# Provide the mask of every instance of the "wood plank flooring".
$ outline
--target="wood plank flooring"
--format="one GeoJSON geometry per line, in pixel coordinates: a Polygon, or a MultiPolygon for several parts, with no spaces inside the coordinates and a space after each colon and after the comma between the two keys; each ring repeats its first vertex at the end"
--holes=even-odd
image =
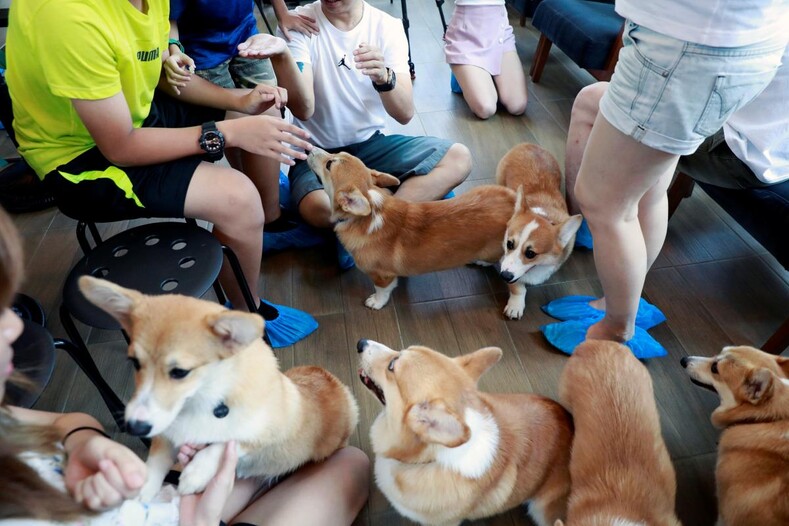
{"type": "MultiPolygon", "coordinates": [[[[507,296],[506,287],[492,270],[467,267],[402,280],[389,305],[377,313],[365,308],[362,301],[372,290],[372,284],[358,269],[340,273],[332,248],[283,253],[264,258],[261,294],[270,300],[311,312],[321,324],[315,335],[277,353],[283,368],[304,364],[323,365],[352,387],[359,401],[362,420],[352,442],[370,453],[369,427],[381,407],[356,378],[356,341],[361,338],[374,339],[396,348],[420,342],[454,356],[493,344],[504,349],[504,359],[481,380],[483,390],[506,392],[530,391],[556,397],[558,379],[567,357],[549,348],[539,332],[539,325],[552,321],[538,307],[561,295],[601,293],[591,253],[577,252],[547,284],[529,289],[523,321],[507,321],[501,314],[507,296]]],[[[711,526],[715,520],[714,470],[717,432],[708,421],[717,401],[713,395],[690,384],[679,364],[680,357],[691,354],[714,355],[726,344],[762,344],[789,314],[789,274],[698,188],[692,198],[685,200],[671,222],[665,247],[646,283],[645,296],[665,311],[669,321],[651,332],[670,352],[668,357],[648,362],[666,441],[675,464],[678,481],[677,511],[686,526],[711,526]]],[[[566,134],[573,98],[592,79],[554,47],[539,86],[529,83],[529,103],[525,115],[516,117],[500,113],[485,122],[474,118],[460,96],[449,92],[449,69],[443,58],[440,19],[431,0],[409,1],[413,55],[417,76],[414,86],[417,114],[406,127],[392,122],[389,130],[418,135],[431,134],[462,142],[470,148],[476,161],[471,175],[458,191],[492,181],[498,159],[512,146],[524,141],[541,143],[563,163],[566,134]]],[[[15,217],[26,248],[27,280],[22,290],[40,300],[49,314],[48,326],[55,336],[65,336],[57,316],[63,279],[80,254],[72,221],[53,209],[15,217]]],[[[115,426],[95,390],[66,354],[60,354],[52,380],[35,407],[55,411],[86,411],[98,416],[111,431],[115,426]]],[[[125,359],[125,347],[120,334],[83,328],[92,353],[109,382],[127,399],[132,390],[131,369],[125,359]]],[[[370,501],[355,523],[359,525],[408,525],[372,485],[370,501]]],[[[519,28],[515,14],[510,14],[521,59],[527,71],[539,36],[532,27],[519,28]]],[[[531,525],[524,507],[474,525],[531,525]]],[[[399,17],[399,2],[373,1],[374,5],[399,17]]],[[[128,227],[127,221],[101,226],[108,235],[128,227]]],[[[140,442],[116,433],[117,437],[144,455],[140,442]]],[[[453,8],[451,2],[443,7],[448,18],[453,8]]]]}

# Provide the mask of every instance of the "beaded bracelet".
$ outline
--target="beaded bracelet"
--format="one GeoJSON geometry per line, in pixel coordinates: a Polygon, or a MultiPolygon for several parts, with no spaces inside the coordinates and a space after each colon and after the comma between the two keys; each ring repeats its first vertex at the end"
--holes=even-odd
{"type": "Polygon", "coordinates": [[[65,446],[66,440],[73,434],[79,431],[86,430],[91,430],[97,432],[110,440],[110,436],[104,431],[96,427],[90,426],[80,426],[69,431],[61,440],[61,444],[65,446]]]}

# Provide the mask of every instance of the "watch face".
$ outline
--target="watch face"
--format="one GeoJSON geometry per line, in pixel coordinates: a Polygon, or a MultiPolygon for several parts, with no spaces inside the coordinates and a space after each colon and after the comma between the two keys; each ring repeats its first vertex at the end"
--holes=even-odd
{"type": "Polygon", "coordinates": [[[214,131],[206,131],[203,136],[203,140],[206,150],[210,152],[214,152],[221,151],[223,146],[223,142],[222,138],[218,132],[214,131]]]}

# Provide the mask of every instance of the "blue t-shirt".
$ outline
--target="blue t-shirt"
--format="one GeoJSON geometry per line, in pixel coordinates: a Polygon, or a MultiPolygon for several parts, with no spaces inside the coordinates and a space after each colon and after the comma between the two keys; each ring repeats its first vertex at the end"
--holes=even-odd
{"type": "Polygon", "coordinates": [[[254,0],[170,0],[170,19],[177,21],[179,32],[179,39],[185,48],[186,54],[193,58],[198,70],[212,68],[237,55],[237,46],[251,36],[258,33],[254,12],[254,0]]]}

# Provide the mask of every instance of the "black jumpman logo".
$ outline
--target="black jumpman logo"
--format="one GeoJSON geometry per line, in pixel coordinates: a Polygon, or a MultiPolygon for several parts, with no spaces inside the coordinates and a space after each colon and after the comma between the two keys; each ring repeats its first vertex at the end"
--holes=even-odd
{"type": "Polygon", "coordinates": [[[346,63],[346,55],[343,55],[342,59],[337,63],[337,67],[345,67],[350,70],[351,69],[346,63]]]}

